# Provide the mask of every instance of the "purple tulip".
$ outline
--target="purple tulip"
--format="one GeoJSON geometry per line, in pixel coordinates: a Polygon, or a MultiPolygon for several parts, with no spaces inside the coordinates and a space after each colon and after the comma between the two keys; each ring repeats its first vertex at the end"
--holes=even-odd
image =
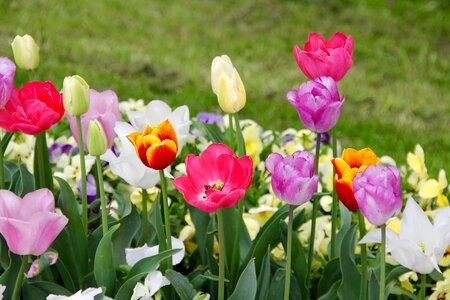
{"type": "Polygon", "coordinates": [[[5,57],[0,57],[0,109],[3,108],[10,98],[14,85],[14,77],[16,69],[15,65],[9,58],[5,57]]]}
{"type": "Polygon", "coordinates": [[[223,121],[223,116],[220,114],[218,114],[210,112],[199,112],[196,117],[197,117],[197,119],[207,124],[214,124],[219,123],[223,121]]]}
{"type": "Polygon", "coordinates": [[[271,182],[273,190],[276,196],[291,205],[299,205],[308,201],[312,198],[313,194],[317,187],[318,181],[318,176],[314,174],[314,155],[306,151],[298,151],[285,157],[278,153],[271,153],[265,162],[267,170],[272,174],[272,180],[271,182]]]}
{"type": "Polygon", "coordinates": [[[392,166],[376,165],[371,165],[364,171],[357,174],[353,181],[353,185],[354,195],[361,212],[368,220],[371,223],[378,226],[385,224],[388,219],[401,210],[402,206],[402,198],[400,182],[400,170],[392,166]]]}
{"type": "Polygon", "coordinates": [[[299,88],[295,90],[290,90],[287,94],[287,99],[296,109],[303,124],[310,130],[321,133],[328,131],[335,126],[340,116],[345,99],[344,95],[341,101],[336,83],[331,77],[321,77],[301,84],[299,88]]]}
{"type": "MultiPolygon", "coordinates": [[[[83,136],[84,148],[87,149],[87,132],[90,121],[94,120],[98,120],[101,124],[105,132],[107,139],[109,149],[113,144],[115,135],[114,130],[115,123],[121,120],[121,114],[119,110],[119,103],[118,98],[114,91],[108,90],[102,92],[98,92],[92,89],[90,91],[90,103],[88,112],[81,115],[81,120],[83,136]]],[[[69,121],[72,134],[78,143],[78,134],[75,117],[69,116],[66,112],[66,116],[69,121]]]]}

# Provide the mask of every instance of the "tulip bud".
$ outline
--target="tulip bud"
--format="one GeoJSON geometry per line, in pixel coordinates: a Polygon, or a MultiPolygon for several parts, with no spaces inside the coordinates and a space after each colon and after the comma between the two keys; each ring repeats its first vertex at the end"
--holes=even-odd
{"type": "Polygon", "coordinates": [[[99,156],[103,154],[107,151],[108,147],[108,143],[105,132],[100,122],[96,120],[92,120],[89,124],[87,136],[87,145],[88,151],[91,155],[95,156],[99,156]]]}
{"type": "Polygon", "coordinates": [[[67,113],[71,116],[79,116],[87,112],[89,108],[90,102],[90,91],[89,86],[83,78],[77,75],[65,77],[63,84],[63,99],[64,107],[67,113]]]}
{"type": "Polygon", "coordinates": [[[217,95],[219,104],[222,110],[227,113],[236,113],[244,107],[246,102],[246,95],[245,88],[239,74],[232,64],[230,58],[223,54],[222,56],[214,58],[211,68],[211,81],[213,92],[217,95]]]}
{"type": "Polygon", "coordinates": [[[39,64],[39,48],[32,37],[26,33],[24,36],[16,36],[11,44],[15,60],[17,66],[23,69],[30,70],[37,68],[39,64]]]}

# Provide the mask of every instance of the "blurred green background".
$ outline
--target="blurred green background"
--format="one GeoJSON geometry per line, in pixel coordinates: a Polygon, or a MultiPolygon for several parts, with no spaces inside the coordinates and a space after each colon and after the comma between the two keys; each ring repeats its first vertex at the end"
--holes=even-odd
{"type": "MultiPolygon", "coordinates": [[[[215,96],[210,89],[210,63],[215,55],[228,54],[241,75],[247,90],[247,104],[241,113],[241,118],[253,118],[266,129],[303,128],[296,112],[285,99],[286,92],[307,80],[297,67],[292,52],[293,44],[299,44],[302,48],[309,32],[316,31],[327,37],[338,31],[353,35],[355,41],[354,66],[339,84],[340,92],[348,96],[337,130],[344,147],[372,147],[378,155],[390,155],[400,163],[405,163],[406,153],[413,150],[417,142],[423,146],[430,175],[436,178],[438,169],[447,167],[450,149],[450,1],[358,1],[354,0],[328,1],[276,1],[272,0],[250,1],[148,1],[142,0],[78,1],[0,0],[0,55],[12,57],[10,43],[16,34],[32,34],[41,48],[41,64],[38,70],[39,79],[50,79],[61,89],[64,76],[76,74],[83,76],[94,89],[101,90],[109,88],[116,90],[120,99],[163,99],[173,106],[188,104],[193,116],[200,111],[219,111],[215,96]]],[[[26,74],[18,71],[19,80],[26,80],[26,74]]]]}

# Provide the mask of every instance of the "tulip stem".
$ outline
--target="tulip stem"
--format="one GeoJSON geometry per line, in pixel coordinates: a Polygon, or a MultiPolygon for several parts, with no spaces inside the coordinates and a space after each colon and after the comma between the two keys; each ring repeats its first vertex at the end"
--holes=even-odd
{"type": "MultiPolygon", "coordinates": [[[[332,202],[332,225],[331,234],[330,249],[330,253],[331,259],[335,258],[336,256],[336,236],[337,220],[338,208],[338,199],[334,183],[333,185],[332,202]]],[[[331,138],[332,140],[332,154],[335,159],[337,156],[337,148],[336,131],[334,130],[333,129],[331,138]]],[[[336,172],[335,168],[333,168],[333,182],[335,177],[336,172]]]]}
{"type": "MultiPolygon", "coordinates": [[[[159,170],[162,197],[161,199],[163,203],[164,224],[167,243],[167,249],[165,250],[172,250],[171,235],[170,221],[169,214],[169,209],[167,191],[167,185],[165,177],[164,172],[163,170],[159,170]]],[[[172,269],[172,258],[168,258],[168,269],[172,269]]]]}
{"type": "Polygon", "coordinates": [[[426,274],[421,274],[421,285],[420,296],[420,300],[425,300],[426,290],[426,274]]]}
{"type": "MultiPolygon", "coordinates": [[[[366,244],[360,244],[361,254],[361,268],[362,268],[360,292],[360,299],[363,300],[367,299],[367,253],[366,244]]],[[[359,210],[358,211],[358,221],[359,225],[360,239],[365,236],[366,232],[365,225],[365,221],[363,216],[359,210]]]]}
{"type": "Polygon", "coordinates": [[[4,175],[4,156],[2,144],[3,138],[3,131],[4,130],[0,129],[0,135],[1,133],[0,140],[0,189],[4,189],[5,188],[4,175]]]}
{"type": "MultiPolygon", "coordinates": [[[[318,203],[317,199],[314,198],[312,199],[313,205],[311,221],[311,231],[309,243],[308,262],[307,272],[306,277],[306,283],[307,287],[309,286],[310,282],[310,277],[314,250],[316,219],[317,215],[318,203]]],[[[316,137],[315,162],[314,174],[318,175],[318,169],[320,149],[321,137],[321,133],[318,132],[316,137]]]]}
{"type": "Polygon", "coordinates": [[[81,182],[82,216],[82,221],[85,233],[86,235],[88,232],[88,215],[87,192],[86,174],[85,157],[83,138],[83,134],[82,129],[81,120],[80,116],[76,116],[76,120],[78,133],[78,141],[80,154],[81,182]]]}
{"type": "Polygon", "coordinates": [[[12,298],[12,300],[18,300],[20,299],[21,289],[23,284],[24,278],[25,269],[27,265],[28,257],[29,256],[25,255],[22,257],[22,261],[20,269],[18,274],[17,275],[17,279],[14,288],[12,298]]]}
{"type": "Polygon", "coordinates": [[[224,293],[225,271],[225,243],[224,245],[225,240],[224,227],[222,209],[218,209],[217,212],[218,231],[219,239],[219,277],[218,296],[218,300],[223,300],[224,298],[224,293]]]}
{"type": "Polygon", "coordinates": [[[381,233],[382,239],[381,237],[380,256],[380,285],[379,300],[385,300],[385,262],[386,242],[386,225],[382,223],[381,228],[381,233]]]}
{"type": "Polygon", "coordinates": [[[96,161],[98,180],[98,188],[100,195],[101,208],[102,224],[103,232],[103,236],[105,236],[108,231],[107,209],[106,207],[105,198],[104,186],[103,177],[103,172],[101,163],[100,156],[96,156],[96,161]]]}
{"type": "Polygon", "coordinates": [[[148,195],[147,191],[144,187],[142,190],[142,210],[141,214],[142,230],[142,241],[146,244],[149,240],[149,229],[148,214],[147,203],[148,199],[148,195]]]}
{"type": "Polygon", "coordinates": [[[233,120],[233,115],[231,114],[228,115],[229,123],[229,124],[227,132],[228,137],[228,141],[230,144],[230,148],[233,149],[235,148],[234,137],[233,120]]]}
{"type": "Polygon", "coordinates": [[[240,157],[246,155],[245,141],[244,140],[241,127],[240,124],[239,117],[237,113],[235,113],[234,116],[235,125],[236,129],[237,145],[238,146],[237,151],[238,156],[240,157]]]}
{"type": "Polygon", "coordinates": [[[290,287],[291,269],[291,263],[292,241],[292,237],[293,215],[294,207],[293,205],[289,205],[288,227],[287,243],[286,266],[285,271],[286,269],[285,278],[284,300],[289,300],[290,287]]]}

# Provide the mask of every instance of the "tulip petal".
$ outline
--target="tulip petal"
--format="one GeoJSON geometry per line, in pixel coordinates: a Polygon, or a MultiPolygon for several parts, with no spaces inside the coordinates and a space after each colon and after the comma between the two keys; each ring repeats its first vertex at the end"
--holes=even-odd
{"type": "Polygon", "coordinates": [[[177,147],[176,143],[172,140],[164,140],[161,144],[157,144],[153,145],[147,149],[146,154],[147,161],[150,168],[157,170],[162,170],[169,166],[176,158],[177,151],[177,147]]]}

